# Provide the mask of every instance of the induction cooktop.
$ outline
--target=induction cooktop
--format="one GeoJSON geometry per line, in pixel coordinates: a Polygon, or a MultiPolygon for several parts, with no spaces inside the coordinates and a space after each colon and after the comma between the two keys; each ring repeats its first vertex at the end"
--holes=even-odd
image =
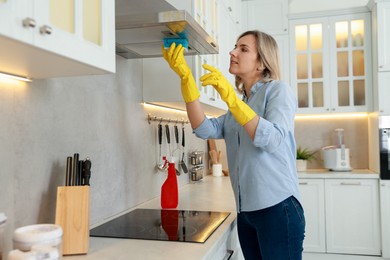
{"type": "Polygon", "coordinates": [[[90,230],[90,236],[97,237],[123,238],[128,239],[137,239],[156,240],[186,242],[204,243],[210,236],[225,220],[230,214],[230,212],[197,211],[187,210],[175,210],[153,209],[136,209],[90,230]]]}

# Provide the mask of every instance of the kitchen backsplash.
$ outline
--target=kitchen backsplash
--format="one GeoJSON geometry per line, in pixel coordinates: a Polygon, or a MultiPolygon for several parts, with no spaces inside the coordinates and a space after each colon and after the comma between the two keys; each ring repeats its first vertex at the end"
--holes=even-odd
{"type": "MultiPolygon", "coordinates": [[[[108,75],[36,80],[29,84],[19,84],[0,81],[0,155],[1,161],[0,180],[0,212],[5,212],[8,218],[6,230],[7,237],[6,248],[11,249],[10,237],[14,229],[21,226],[38,223],[53,223],[55,214],[56,188],[64,184],[66,161],[66,157],[78,152],[81,158],[90,157],[92,162],[90,215],[92,225],[153,198],[160,195],[160,188],[167,175],[156,170],[156,163],[158,150],[156,129],[158,122],[147,123],[147,113],[166,118],[186,118],[186,113],[146,106],[142,105],[142,60],[127,60],[117,56],[117,73],[108,75]]],[[[331,133],[335,128],[345,128],[345,143],[351,150],[351,163],[354,168],[368,168],[367,119],[354,118],[352,119],[313,121],[308,120],[296,122],[296,137],[298,145],[315,149],[332,144],[331,133]]],[[[196,138],[188,124],[185,126],[186,136],[186,150],[207,150],[207,142],[196,138]]],[[[179,186],[187,183],[188,175],[182,174],[179,178],[179,186]]],[[[314,162],[308,166],[315,169],[321,166],[321,162],[314,162]]]]}
{"type": "MultiPolygon", "coordinates": [[[[55,214],[56,188],[64,184],[65,179],[66,157],[78,152],[81,158],[90,157],[92,163],[90,215],[91,225],[160,195],[160,189],[167,175],[156,170],[157,151],[157,122],[148,123],[147,117],[148,113],[161,117],[176,119],[187,118],[184,112],[149,107],[142,105],[142,60],[128,60],[117,57],[117,73],[108,75],[35,80],[29,84],[23,84],[0,81],[0,156],[1,160],[0,175],[0,212],[4,212],[8,217],[6,226],[7,248],[11,248],[10,239],[13,230],[17,227],[38,223],[53,223],[55,214]]],[[[190,124],[185,125],[187,151],[207,149],[207,142],[196,138],[190,128],[190,124]]],[[[188,182],[188,174],[182,174],[179,178],[179,187],[188,182]]]]}
{"type": "Polygon", "coordinates": [[[357,169],[368,169],[369,165],[368,160],[368,117],[346,117],[334,118],[311,118],[307,119],[300,118],[295,120],[295,134],[297,146],[301,146],[303,148],[307,148],[313,151],[316,151],[316,159],[308,162],[308,168],[315,169],[324,168],[321,156],[320,149],[325,146],[336,145],[335,129],[340,128],[344,129],[344,143],[350,150],[350,163],[352,168],[357,169]]]}

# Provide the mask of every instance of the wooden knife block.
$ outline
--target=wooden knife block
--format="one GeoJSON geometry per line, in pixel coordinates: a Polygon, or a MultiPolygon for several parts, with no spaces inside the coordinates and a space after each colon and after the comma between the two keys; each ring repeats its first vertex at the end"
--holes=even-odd
{"type": "Polygon", "coordinates": [[[55,223],[61,226],[63,230],[62,251],[64,256],[65,255],[87,254],[89,246],[89,186],[65,186],[57,188],[56,214],[55,223]]]}

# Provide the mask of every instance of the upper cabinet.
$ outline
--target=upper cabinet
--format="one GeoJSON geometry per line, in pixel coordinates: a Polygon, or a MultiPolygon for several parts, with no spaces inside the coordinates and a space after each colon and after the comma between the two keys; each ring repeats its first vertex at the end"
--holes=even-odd
{"type": "Polygon", "coordinates": [[[251,1],[242,1],[242,28],[245,30],[258,30],[267,33],[274,37],[278,45],[281,71],[281,80],[289,82],[290,78],[289,61],[289,51],[288,22],[288,1],[282,0],[255,0],[251,1]]]}
{"type": "MultiPolygon", "coordinates": [[[[180,109],[186,109],[181,93],[180,86],[180,79],[169,67],[166,61],[162,58],[147,58],[143,60],[143,96],[144,102],[180,109]]],[[[227,106],[221,99],[216,90],[211,86],[202,87],[199,79],[205,72],[201,65],[205,63],[219,68],[219,54],[214,55],[204,55],[186,56],[186,61],[192,71],[195,80],[201,94],[200,101],[204,109],[206,114],[213,115],[219,115],[225,113],[227,106]]],[[[168,0],[168,2],[178,10],[185,10],[194,17],[196,21],[200,24],[207,33],[213,37],[216,42],[220,43],[219,24],[220,20],[219,16],[220,4],[219,0],[168,0]]]]}
{"type": "Polygon", "coordinates": [[[370,3],[372,8],[373,22],[373,47],[375,56],[377,56],[377,60],[375,59],[374,63],[374,67],[376,67],[379,72],[390,71],[390,50],[388,46],[390,45],[390,33],[389,29],[390,19],[390,0],[372,0],[370,3]]]}
{"type": "Polygon", "coordinates": [[[296,92],[298,99],[299,113],[357,112],[365,112],[370,110],[371,104],[371,48],[370,15],[367,11],[363,13],[349,14],[334,16],[326,16],[318,18],[290,19],[290,53],[291,83],[296,92]]]}
{"type": "Polygon", "coordinates": [[[243,17],[243,23],[245,27],[249,30],[256,29],[267,33],[272,35],[283,34],[288,33],[288,1],[282,0],[256,0],[252,1],[242,1],[243,17]]]}
{"type": "Polygon", "coordinates": [[[390,115],[390,104],[387,99],[390,95],[390,52],[389,48],[390,42],[390,33],[389,29],[390,21],[390,0],[373,0],[368,4],[372,10],[372,19],[373,53],[373,89],[374,111],[376,111],[383,115],[390,115]]]}
{"type": "Polygon", "coordinates": [[[3,21],[0,25],[0,71],[35,78],[44,78],[108,73],[115,72],[115,19],[114,2],[109,0],[86,0],[82,1],[68,0],[42,0],[38,1],[26,0],[0,0],[0,15],[3,21]]]}

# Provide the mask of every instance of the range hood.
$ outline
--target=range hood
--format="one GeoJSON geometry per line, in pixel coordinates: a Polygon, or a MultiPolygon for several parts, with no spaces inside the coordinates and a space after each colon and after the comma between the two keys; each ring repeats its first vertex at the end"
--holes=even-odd
{"type": "Polygon", "coordinates": [[[125,2],[127,6],[131,4],[137,10],[144,10],[140,12],[128,14],[118,14],[117,8],[116,21],[116,53],[119,55],[128,59],[137,58],[162,57],[161,48],[164,38],[175,38],[184,35],[188,41],[188,50],[184,55],[210,54],[218,54],[218,46],[214,39],[184,10],[152,11],[148,11],[148,8],[143,8],[139,5],[145,5],[144,3],[149,1],[130,0],[125,2]]]}

